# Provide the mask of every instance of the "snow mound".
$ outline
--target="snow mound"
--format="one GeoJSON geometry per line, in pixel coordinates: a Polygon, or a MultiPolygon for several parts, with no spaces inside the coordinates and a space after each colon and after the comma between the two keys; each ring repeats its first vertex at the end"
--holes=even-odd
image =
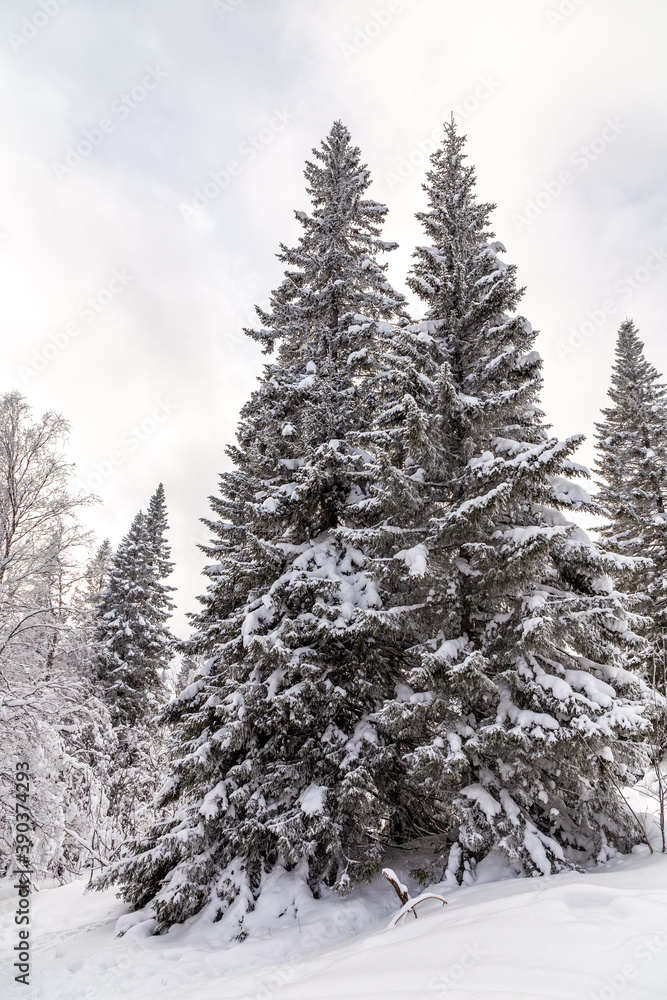
{"type": "MultiPolygon", "coordinates": [[[[506,862],[492,854],[479,865],[476,884],[462,887],[439,883],[428,888],[448,900],[422,899],[416,920],[409,912],[402,924],[388,926],[401,910],[394,891],[382,875],[344,897],[313,898],[299,870],[276,869],[270,876],[256,908],[247,918],[250,937],[241,944],[230,940],[224,919],[217,923],[204,913],[158,937],[152,935],[153,923],[141,912],[132,914],[109,893],[88,892],[84,881],[41,890],[32,896],[31,1000],[274,1000],[403,1000],[442,997],[457,1000],[664,1000],[667,988],[667,855],[659,853],[660,837],[655,817],[655,790],[647,779],[628,793],[631,806],[646,819],[656,850],[652,855],[644,844],[587,871],[516,880],[506,862]]],[[[5,998],[26,997],[25,987],[13,983],[11,950],[16,942],[15,897],[10,879],[0,883],[0,950],[5,998]]],[[[390,859],[398,880],[416,898],[422,890],[407,873],[421,858],[396,852],[390,859]]],[[[464,790],[486,810],[501,808],[479,785],[464,790]]],[[[301,797],[301,808],[318,808],[319,786],[311,785],[301,797]]]]}
{"type": "MultiPolygon", "coordinates": [[[[446,887],[447,908],[433,899],[422,902],[418,918],[388,929],[386,920],[399,909],[393,889],[381,878],[349,899],[312,900],[302,884],[300,897],[287,872],[276,883],[259,916],[267,922],[264,935],[233,947],[221,942],[216,925],[197,920],[154,938],[145,922],[134,923],[122,938],[115,937],[115,924],[124,907],[109,894],[86,893],[84,882],[42,891],[34,897],[33,1000],[144,998],[167,1000],[272,1000],[400,1000],[445,995],[453,1000],[601,1000],[622,995],[623,1000],[663,1000],[667,970],[667,857],[640,846],[629,857],[617,858],[588,874],[571,873],[528,880],[507,879],[463,888],[446,887]]],[[[2,892],[2,957],[9,956],[15,933],[10,911],[14,900],[2,892]]],[[[17,985],[3,996],[24,996],[17,985]]]]}

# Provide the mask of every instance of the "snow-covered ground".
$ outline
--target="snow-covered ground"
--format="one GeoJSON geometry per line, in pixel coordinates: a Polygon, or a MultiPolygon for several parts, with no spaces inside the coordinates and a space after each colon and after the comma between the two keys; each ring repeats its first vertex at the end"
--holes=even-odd
{"type": "MultiPolygon", "coordinates": [[[[251,936],[243,944],[231,943],[224,923],[198,918],[159,937],[151,936],[151,922],[133,914],[110,893],[87,892],[83,882],[42,890],[33,896],[31,989],[14,983],[9,956],[16,941],[15,894],[5,883],[0,904],[3,997],[30,996],[33,1000],[143,998],[166,1000],[252,1000],[396,1000],[445,998],[457,1000],[667,1000],[667,856],[640,845],[628,856],[618,856],[584,874],[574,873],[530,879],[511,879],[495,858],[480,866],[478,883],[467,887],[440,887],[449,903],[423,902],[416,920],[410,914],[400,926],[387,926],[400,905],[389,885],[382,877],[343,900],[336,898],[314,901],[296,874],[277,874],[252,917],[251,936]]],[[[637,789],[632,795],[635,809],[650,805],[637,789]]]]}

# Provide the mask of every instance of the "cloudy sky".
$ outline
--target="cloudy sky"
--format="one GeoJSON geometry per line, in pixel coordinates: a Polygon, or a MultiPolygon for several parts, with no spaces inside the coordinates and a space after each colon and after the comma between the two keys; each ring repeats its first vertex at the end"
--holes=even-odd
{"type": "Polygon", "coordinates": [[[558,435],[585,432],[584,461],[593,461],[590,436],[607,388],[616,328],[627,314],[635,318],[655,366],[667,371],[667,155],[664,49],[667,9],[661,0],[191,0],[13,0],[0,5],[0,72],[2,133],[0,231],[0,310],[4,338],[2,391],[19,387],[36,410],[58,409],[72,424],[71,453],[81,483],[103,501],[86,515],[90,527],[116,544],[161,479],[167,491],[180,611],[177,631],[201,590],[200,518],[227,462],[223,448],[233,439],[237,414],[262,367],[263,355],[240,331],[282,276],[275,250],[297,238],[294,209],[307,209],[302,164],[336,118],[344,119],[375,177],[371,194],[391,207],[384,237],[401,243],[390,262],[390,278],[402,291],[412,248],[423,240],[413,213],[425,206],[421,187],[427,154],[451,110],[467,133],[481,199],[497,203],[493,227],[527,288],[522,310],[540,332],[538,346],[545,360],[545,407],[558,435]]]}

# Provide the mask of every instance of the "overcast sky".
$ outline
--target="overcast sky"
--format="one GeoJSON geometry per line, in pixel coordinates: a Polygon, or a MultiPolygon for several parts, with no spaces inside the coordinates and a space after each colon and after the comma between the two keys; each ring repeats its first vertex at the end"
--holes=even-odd
{"type": "Polygon", "coordinates": [[[593,461],[590,436],[606,394],[616,329],[626,314],[634,318],[656,367],[667,370],[666,90],[664,60],[667,6],[659,0],[255,0],[13,0],[0,5],[1,103],[0,309],[4,338],[2,386],[21,389],[35,410],[57,409],[72,422],[71,454],[81,481],[103,501],[86,515],[89,526],[116,545],[161,479],[167,492],[179,603],[178,632],[202,589],[199,517],[206,514],[241,407],[265,361],[258,346],[239,332],[281,277],[277,243],[297,240],[294,209],[307,209],[302,164],[339,116],[348,125],[375,179],[370,194],[390,207],[384,237],[401,243],[390,262],[390,278],[401,291],[413,247],[424,240],[413,213],[424,207],[425,151],[452,108],[466,134],[482,200],[495,202],[494,229],[527,290],[521,309],[540,332],[537,346],[545,360],[544,407],[558,434],[586,433],[583,461],[593,461]]]}

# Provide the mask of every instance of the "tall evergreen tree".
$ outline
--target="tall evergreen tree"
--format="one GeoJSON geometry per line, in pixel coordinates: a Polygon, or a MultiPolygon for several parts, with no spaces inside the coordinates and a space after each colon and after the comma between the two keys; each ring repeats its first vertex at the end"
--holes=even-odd
{"type": "Polygon", "coordinates": [[[86,567],[84,582],[84,599],[90,606],[94,607],[101,597],[107,586],[108,582],[111,563],[113,556],[113,551],[109,539],[105,539],[100,545],[86,567]]]}
{"type": "Polygon", "coordinates": [[[171,574],[174,565],[170,558],[171,550],[166,538],[168,528],[167,513],[164,488],[161,482],[150,500],[146,516],[146,530],[150,547],[157,580],[160,584],[155,600],[166,611],[172,612],[174,606],[167,594],[176,588],[160,583],[171,574]]]}
{"type": "Polygon", "coordinates": [[[117,724],[130,726],[155,714],[163,691],[162,674],[167,668],[173,652],[174,640],[166,625],[173,608],[168,586],[162,582],[171,569],[169,551],[164,534],[167,527],[163,491],[161,484],[150,502],[148,514],[137,514],[127,535],[120,544],[111,564],[108,583],[99,600],[94,620],[93,643],[97,655],[101,687],[117,724]]]}
{"type": "Polygon", "coordinates": [[[126,537],[121,542],[108,570],[108,582],[97,602],[93,618],[92,646],[97,668],[101,695],[108,706],[113,725],[105,760],[99,763],[105,774],[107,840],[116,851],[121,844],[142,834],[156,820],[152,800],[164,777],[165,757],[164,739],[155,722],[156,713],[167,696],[164,677],[172,657],[175,643],[166,623],[172,612],[171,587],[164,582],[172,568],[166,536],[167,525],[164,491],[161,483],[149,504],[147,514],[137,514],[126,537]]]}
{"type": "Polygon", "coordinates": [[[601,477],[598,499],[609,519],[600,530],[609,548],[623,555],[645,557],[652,562],[641,563],[636,586],[644,593],[643,608],[646,614],[646,633],[650,646],[647,674],[654,677],[661,688],[665,690],[665,630],[667,626],[667,388],[659,381],[661,376],[645,358],[644,346],[632,321],[628,318],[620,325],[609,393],[612,405],[602,410],[603,420],[597,424],[598,472],[601,477]]]}
{"type": "Polygon", "coordinates": [[[174,679],[174,688],[177,695],[179,694],[194,681],[201,672],[206,659],[202,656],[184,655],[178,673],[174,679]]]}
{"type": "Polygon", "coordinates": [[[241,414],[237,446],[228,449],[235,468],[221,476],[221,497],[210,498],[215,518],[206,523],[216,541],[203,551],[215,562],[205,570],[209,585],[188,651],[210,656],[203,674],[170,705],[165,717],[176,727],[176,762],[160,801],[180,804],[176,817],[156,829],[103,883],[120,880],[125,898],[140,907],[153,898],[158,930],[188,917],[209,903],[218,917],[230,908],[236,932],[243,934],[244,913],[275,866],[301,866],[314,892],[324,884],[341,889],[378,867],[387,812],[389,773],[380,767],[384,751],[367,716],[394,691],[390,652],[376,639],[377,623],[356,613],[380,605],[376,589],[366,578],[364,542],[384,515],[374,483],[392,470],[373,461],[354,436],[371,428],[374,395],[367,386],[379,380],[373,344],[403,307],[403,298],[390,287],[378,255],[395,246],[379,239],[386,207],[364,197],[371,179],[346,128],[337,121],[305,170],[313,214],[295,213],[304,231],[295,248],[280,247],[286,278],[271,297],[271,311],[257,310],[264,327],[247,333],[277,353],[241,414]]]}
{"type": "Polygon", "coordinates": [[[464,140],[451,121],[427,177],[428,210],[418,215],[431,242],[417,250],[409,283],[426,305],[424,322],[396,333],[394,357],[396,369],[374,439],[391,443],[395,460],[402,459],[404,480],[420,489],[423,521],[396,524],[394,559],[404,576],[394,575],[394,599],[385,596],[383,614],[388,624],[398,611],[405,635],[403,659],[395,694],[372,719],[394,756],[401,807],[398,836],[441,835],[451,877],[468,878],[478,860],[498,848],[524,873],[554,872],[588,856],[634,843],[639,834],[617,788],[641,774],[642,754],[639,742],[645,698],[640,681],[627,671],[627,651],[636,647],[635,619],[612,579],[628,562],[598,548],[562,511],[594,509],[587,492],[567,478],[588,473],[571,459],[580,437],[560,442],[550,436],[538,403],[542,367],[531,325],[515,311],[522,294],[516,285],[515,268],[499,260],[504,248],[487,228],[492,205],[476,201],[474,170],[465,163],[464,140]]]}

